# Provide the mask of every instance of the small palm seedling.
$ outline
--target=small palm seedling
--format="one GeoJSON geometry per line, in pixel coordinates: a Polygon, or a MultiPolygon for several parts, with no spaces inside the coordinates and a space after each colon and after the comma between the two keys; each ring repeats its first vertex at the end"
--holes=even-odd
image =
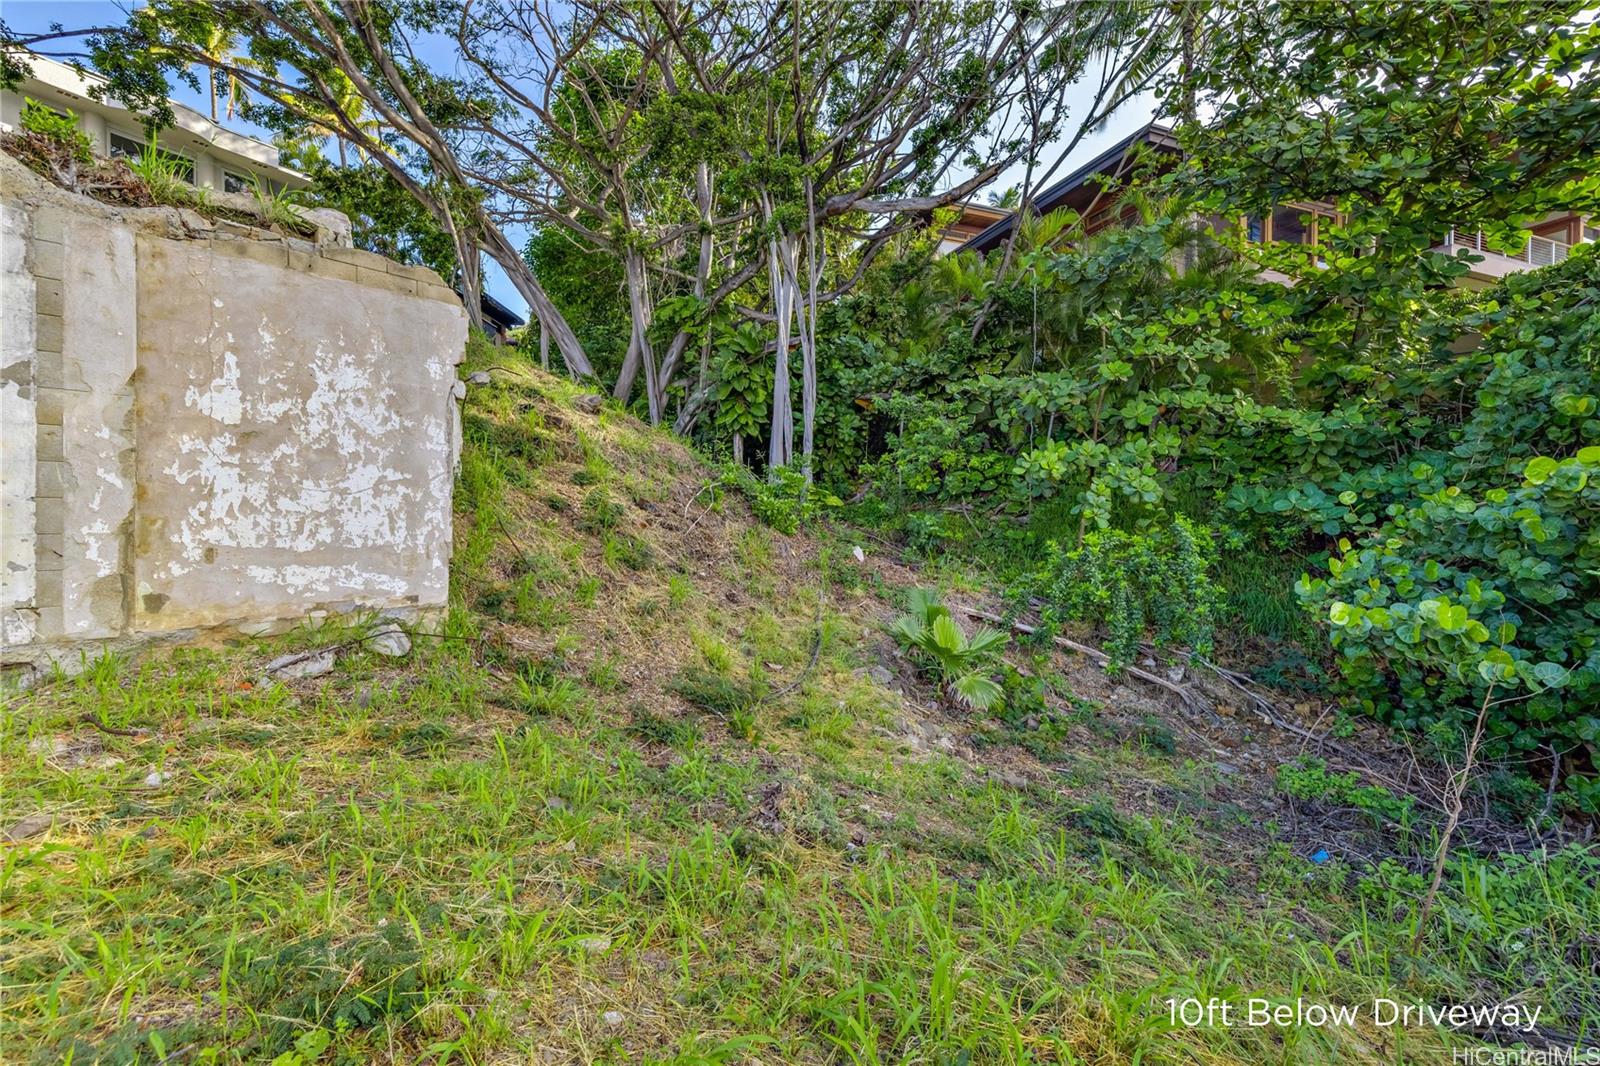
{"type": "Polygon", "coordinates": [[[890,630],[903,645],[918,652],[937,675],[946,693],[959,703],[976,710],[985,710],[995,705],[1003,695],[1003,688],[990,677],[987,668],[1009,639],[1008,634],[983,626],[969,638],[932,591],[924,589],[912,589],[908,601],[909,612],[895,622],[890,630]]]}

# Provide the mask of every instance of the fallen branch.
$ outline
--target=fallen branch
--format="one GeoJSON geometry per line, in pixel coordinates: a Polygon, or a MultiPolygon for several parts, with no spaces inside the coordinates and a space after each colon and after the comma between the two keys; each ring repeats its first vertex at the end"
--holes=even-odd
{"type": "MultiPolygon", "coordinates": [[[[1121,668],[1131,676],[1173,693],[1190,709],[1209,711],[1213,708],[1204,697],[1187,687],[1176,684],[1136,666],[1128,665],[1121,668]]],[[[1030,635],[1038,632],[1037,627],[1018,621],[1009,622],[1000,615],[953,603],[952,608],[972,618],[997,624],[1008,625],[1015,631],[1030,635]]],[[[1104,666],[1110,663],[1110,656],[1100,649],[1060,636],[1051,638],[1056,645],[1088,656],[1104,666]]]]}
{"type": "Polygon", "coordinates": [[[1196,656],[1197,661],[1212,671],[1217,677],[1242,694],[1257,715],[1269,724],[1320,745],[1326,742],[1326,738],[1280,718],[1276,715],[1273,703],[1249,687],[1250,677],[1219,666],[1202,657],[1196,656]]]}

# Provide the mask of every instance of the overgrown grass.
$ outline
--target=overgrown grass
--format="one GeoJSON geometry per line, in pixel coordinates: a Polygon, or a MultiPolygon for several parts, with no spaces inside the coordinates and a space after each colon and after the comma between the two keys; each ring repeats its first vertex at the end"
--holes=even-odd
{"type": "Polygon", "coordinates": [[[839,586],[824,557],[729,514],[697,517],[684,458],[621,419],[577,421],[568,386],[537,373],[471,397],[457,531],[456,606],[443,631],[401,665],[354,652],[325,678],[257,686],[260,661],[277,648],[182,652],[136,664],[109,659],[4,706],[4,822],[43,812],[51,827],[6,848],[0,879],[5,966],[0,1044],[10,1062],[315,1062],[999,1063],[1444,1061],[1465,1037],[1428,1029],[1189,1029],[1169,1024],[1168,997],[1487,1002],[1513,996],[1546,1006],[1545,1025],[1583,1037],[1597,1020],[1594,859],[1572,852],[1507,863],[1461,859],[1420,957],[1407,955],[1414,872],[1321,867],[1274,841],[1219,791],[1217,774],[1173,756],[1159,727],[1075,743],[1096,708],[1064,701],[1054,676],[1041,694],[1066,708],[1028,788],[995,777],[1019,725],[997,717],[998,743],[976,755],[956,722],[859,674],[894,607],[863,579],[817,614],[817,589],[839,586]],[[622,486],[629,476],[686,484],[649,523],[622,486]],[[645,569],[608,566],[604,539],[622,530],[651,548],[645,569]],[[583,501],[601,489],[616,512],[583,501]]]}

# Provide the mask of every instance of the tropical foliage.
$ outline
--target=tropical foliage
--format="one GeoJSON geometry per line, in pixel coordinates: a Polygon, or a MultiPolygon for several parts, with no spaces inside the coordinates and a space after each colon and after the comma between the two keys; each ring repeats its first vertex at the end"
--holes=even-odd
{"type": "Polygon", "coordinates": [[[996,656],[1009,640],[1008,634],[982,626],[969,637],[933,591],[916,587],[908,595],[907,612],[893,623],[892,632],[904,646],[915,651],[935,674],[946,693],[955,701],[973,710],[986,710],[996,705],[1003,697],[1003,688],[990,676],[996,656]]]}

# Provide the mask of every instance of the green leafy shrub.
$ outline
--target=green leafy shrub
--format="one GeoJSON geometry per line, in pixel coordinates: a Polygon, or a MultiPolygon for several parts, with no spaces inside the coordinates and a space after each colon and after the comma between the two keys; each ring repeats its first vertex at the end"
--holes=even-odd
{"type": "Polygon", "coordinates": [[[838,497],[808,482],[802,471],[791,467],[778,468],[772,480],[763,480],[742,465],[727,462],[723,467],[719,480],[722,486],[735,489],[745,497],[756,516],[762,523],[787,535],[794,535],[803,524],[814,519],[826,509],[840,506],[842,502],[838,497]]]}
{"type": "Polygon", "coordinates": [[[1113,671],[1135,660],[1146,637],[1159,646],[1185,645],[1198,654],[1209,654],[1220,593],[1209,576],[1216,557],[1212,532],[1178,514],[1165,529],[1142,533],[1103,529],[1087,534],[1081,547],[1066,550],[1051,542],[1044,565],[1024,586],[1044,601],[1042,615],[1048,627],[1064,621],[1090,621],[1102,624],[1106,635],[1104,647],[1113,671]]]}
{"type": "Polygon", "coordinates": [[[1336,806],[1353,807],[1365,813],[1379,826],[1394,823],[1408,825],[1415,803],[1414,797],[1404,795],[1398,796],[1383,786],[1364,786],[1360,784],[1360,775],[1354,771],[1341,773],[1329,770],[1324,760],[1307,755],[1293,762],[1284,764],[1277,771],[1276,782],[1279,790],[1299,800],[1324,802],[1336,806]]]}
{"type": "Polygon", "coordinates": [[[1008,634],[983,626],[969,638],[955,621],[949,610],[938,601],[936,594],[926,589],[912,589],[908,598],[908,613],[895,621],[891,631],[903,645],[916,651],[931,668],[950,697],[969,708],[983,710],[995,706],[1005,694],[1002,686],[989,676],[988,669],[1009,640],[1008,634]]]}
{"type": "Polygon", "coordinates": [[[714,331],[712,362],[715,405],[714,425],[726,436],[738,435],[751,439],[758,438],[765,430],[769,416],[773,371],[765,352],[765,339],[762,331],[753,323],[746,323],[736,328],[720,328],[714,331]]]}
{"type": "Polygon", "coordinates": [[[962,404],[918,397],[900,396],[883,405],[883,415],[898,420],[899,429],[881,461],[864,471],[867,477],[908,496],[952,500],[999,490],[1006,486],[1010,459],[995,448],[993,439],[978,426],[976,416],[962,404]]]}
{"type": "Polygon", "coordinates": [[[20,116],[20,125],[27,131],[38,135],[53,143],[68,154],[76,163],[87,164],[93,161],[92,138],[78,127],[76,114],[70,111],[62,113],[31,98],[25,98],[20,116]]]}
{"type": "Polygon", "coordinates": [[[1422,494],[1358,547],[1349,546],[1328,561],[1328,578],[1303,577],[1298,589],[1308,605],[1325,613],[1343,677],[1371,712],[1406,728],[1424,728],[1441,721],[1453,726],[1470,714],[1493,686],[1510,697],[1488,721],[1488,734],[1502,753],[1554,745],[1560,750],[1600,744],[1600,719],[1594,712],[1600,693],[1600,454],[1600,447],[1588,447],[1563,460],[1540,456],[1527,461],[1521,485],[1469,493],[1456,486],[1422,494]]]}

